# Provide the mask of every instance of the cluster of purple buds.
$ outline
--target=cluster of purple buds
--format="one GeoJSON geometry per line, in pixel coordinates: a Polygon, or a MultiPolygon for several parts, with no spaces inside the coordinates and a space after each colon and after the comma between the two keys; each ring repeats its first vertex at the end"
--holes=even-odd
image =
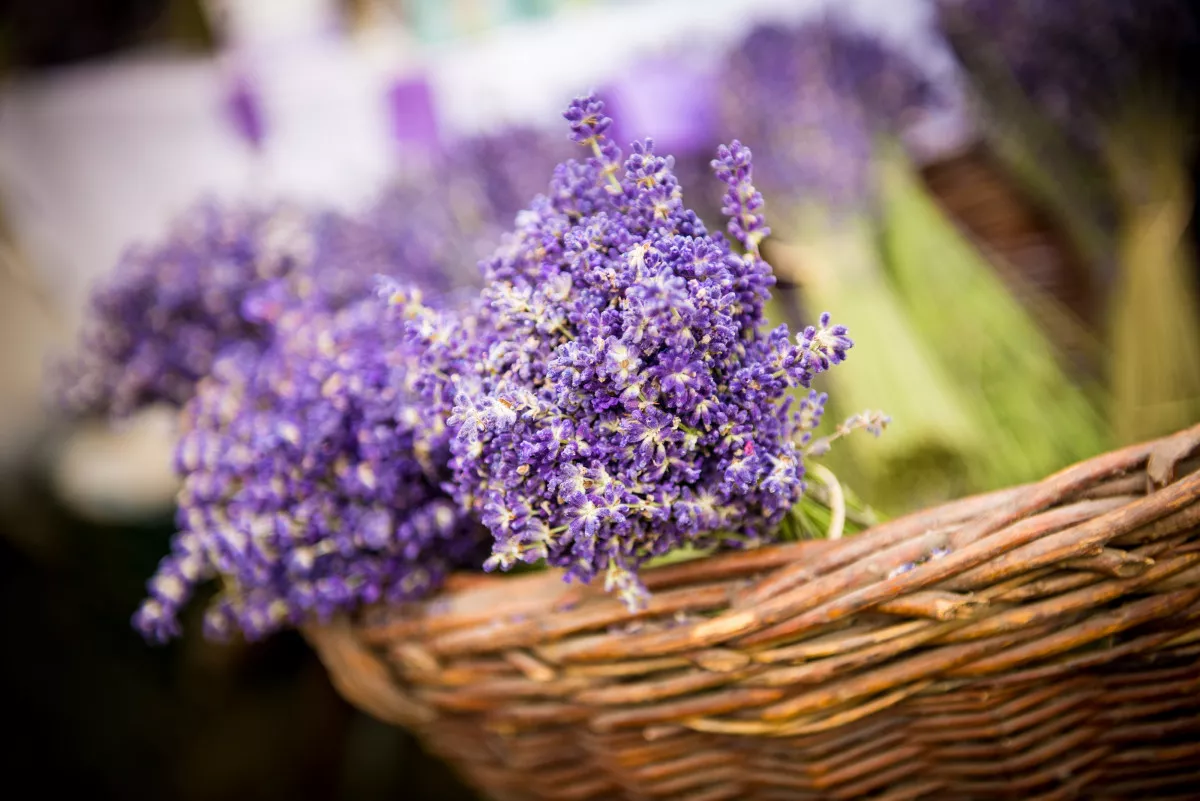
{"type": "Polygon", "coordinates": [[[153,246],[129,249],[110,277],[93,292],[83,320],[78,352],[58,367],[56,394],[61,404],[74,412],[105,412],[123,416],[155,402],[181,406],[193,395],[197,382],[212,371],[217,356],[226,348],[252,342],[263,348],[270,342],[273,321],[286,307],[300,303],[313,308],[336,309],[368,292],[376,273],[390,271],[393,265],[380,227],[331,212],[314,213],[287,204],[263,210],[204,202],[177,219],[165,240],[153,246]]]}
{"type": "Polygon", "coordinates": [[[774,24],[757,26],[730,54],[722,71],[723,125],[754,144],[764,155],[759,164],[769,196],[792,199],[815,197],[838,208],[859,204],[870,191],[872,138],[881,131],[896,132],[907,119],[939,102],[932,85],[915,62],[885,41],[830,17],[793,26],[774,24]]]}
{"type": "Polygon", "coordinates": [[[548,190],[517,217],[516,229],[484,267],[485,287],[472,315],[443,315],[401,296],[414,340],[425,350],[422,385],[427,402],[450,416],[453,490],[462,505],[480,518],[495,539],[487,570],[544,560],[584,583],[603,574],[606,586],[635,607],[645,598],[636,570],[647,560],[684,545],[748,547],[767,540],[804,490],[803,446],[819,418],[824,397],[814,392],[795,405],[791,393],[843,359],[852,343],[827,314],[792,340],[785,327],[766,332],[763,307],[775,279],[758,250],[766,233],[761,196],[752,185],[750,151],[736,141],[720,148],[712,168],[727,187],[723,212],[741,254],[685,207],[670,157],[658,156],[650,140],[635,142],[626,158],[606,134],[611,123],[598,99],[576,99],[565,114],[575,141],[589,150],[588,158],[558,165],[548,190]]]}
{"type": "Polygon", "coordinates": [[[441,488],[449,476],[449,437],[444,417],[422,401],[416,386],[421,349],[404,334],[405,322],[394,308],[370,296],[335,313],[295,307],[279,316],[276,342],[263,353],[248,345],[225,351],[182,412],[183,430],[175,458],[184,481],[179,497],[178,533],[150,586],[150,596],[135,617],[135,625],[150,639],[163,641],[179,632],[178,615],[198,583],[217,579],[221,588],[206,617],[207,634],[223,638],[239,628],[251,640],[280,628],[373,602],[398,602],[431,592],[450,569],[481,562],[482,531],[441,488]]]}

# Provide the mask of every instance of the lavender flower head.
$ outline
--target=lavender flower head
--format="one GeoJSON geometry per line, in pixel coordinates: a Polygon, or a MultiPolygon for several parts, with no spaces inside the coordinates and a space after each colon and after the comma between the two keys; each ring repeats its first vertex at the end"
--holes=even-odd
{"type": "Polygon", "coordinates": [[[727,186],[724,209],[731,234],[746,252],[740,256],[720,234],[710,234],[683,202],[670,157],[658,156],[651,141],[635,142],[626,158],[606,134],[611,123],[598,99],[577,99],[565,113],[575,141],[589,149],[591,157],[558,165],[548,190],[518,217],[516,229],[484,267],[486,285],[474,314],[459,319],[398,299],[411,316],[410,331],[426,352],[422,387],[429,405],[451,412],[453,487],[461,503],[479,516],[495,538],[488,571],[541,560],[566,569],[567,578],[588,582],[598,574],[633,607],[645,596],[636,572],[643,562],[679,546],[752,545],[767,539],[804,490],[802,450],[825,398],[815,392],[793,407],[789,390],[807,386],[816,374],[843,360],[852,342],[826,315],[791,342],[786,328],[764,331],[763,307],[774,279],[757,246],[766,233],[761,196],[751,184],[750,151],[737,142],[721,148],[712,167],[727,186]]]}
{"type": "Polygon", "coordinates": [[[111,276],[94,291],[84,317],[77,353],[57,368],[55,393],[60,404],[73,412],[109,412],[122,416],[154,403],[184,405],[224,349],[243,343],[256,343],[261,350],[271,342],[273,319],[294,303],[333,310],[369,293],[375,275],[401,268],[430,287],[446,283],[433,260],[396,261],[382,224],[329,212],[316,213],[288,205],[261,209],[204,202],[192,208],[174,223],[164,241],[153,246],[129,249],[111,276]]]}
{"type": "Polygon", "coordinates": [[[420,348],[404,335],[404,321],[392,307],[371,296],[336,313],[297,306],[279,316],[277,341],[263,353],[248,344],[225,351],[183,411],[184,428],[175,459],[184,481],[179,497],[179,534],[149,585],[150,596],[135,616],[135,625],[149,639],[163,641],[179,633],[178,616],[197,584],[216,578],[222,587],[205,620],[207,634],[223,638],[239,628],[251,640],[284,626],[380,601],[394,603],[429,593],[453,567],[479,562],[480,531],[440,487],[448,477],[449,435],[443,417],[419,399],[415,386],[420,348]]]}

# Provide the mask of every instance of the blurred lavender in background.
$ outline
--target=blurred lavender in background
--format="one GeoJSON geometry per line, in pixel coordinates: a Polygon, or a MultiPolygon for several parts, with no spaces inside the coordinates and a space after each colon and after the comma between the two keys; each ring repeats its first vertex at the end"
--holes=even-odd
{"type": "Polygon", "coordinates": [[[132,247],[111,277],[93,293],[74,360],[64,365],[59,380],[63,405],[80,412],[98,411],[126,415],[159,401],[181,406],[192,395],[196,383],[210,371],[216,354],[233,343],[266,341],[273,314],[272,294],[308,295],[314,302],[335,302],[366,287],[366,283],[344,286],[344,275],[305,276],[306,271],[343,271],[344,259],[298,207],[261,212],[250,208],[223,208],[212,202],[201,204],[177,220],[161,245],[132,247]],[[319,290],[322,299],[311,298],[319,290]]]}
{"type": "Polygon", "coordinates": [[[692,52],[681,50],[642,58],[628,65],[615,81],[601,91],[614,121],[612,132],[615,141],[628,142],[647,137],[654,138],[656,147],[679,158],[702,152],[713,158],[718,140],[717,74],[711,59],[697,58],[692,52]]]}
{"type": "Polygon", "coordinates": [[[1074,145],[1099,153],[1107,126],[1128,92],[1151,91],[1176,94],[1176,102],[1185,101],[1190,88],[1178,84],[1177,71],[1200,38],[1195,12],[1177,0],[1112,0],[1100,3],[1083,0],[1059,0],[1055,2],[998,2],[994,0],[938,0],[940,18],[952,42],[969,46],[961,55],[968,64],[999,58],[1010,79],[1047,119],[1063,129],[1074,145]]]}
{"type": "Polygon", "coordinates": [[[231,78],[226,107],[230,122],[251,148],[257,151],[263,147],[266,134],[266,122],[260,96],[252,82],[246,75],[236,74],[231,78]]]}
{"type": "Polygon", "coordinates": [[[398,78],[387,88],[386,99],[392,136],[402,147],[424,152],[435,150],[440,143],[440,139],[432,88],[427,80],[419,75],[398,78]]]}
{"type": "Polygon", "coordinates": [[[110,412],[120,417],[159,402],[180,406],[192,396],[196,382],[209,373],[216,357],[225,349],[247,343],[261,350],[271,343],[275,319],[290,305],[299,303],[313,309],[334,311],[369,294],[377,275],[403,274],[442,291],[469,281],[471,273],[462,254],[452,246],[468,239],[447,209],[447,201],[431,201],[423,190],[417,203],[416,186],[408,185],[382,198],[360,218],[284,205],[268,209],[203,202],[176,221],[164,241],[151,246],[134,246],[92,295],[78,345],[57,376],[62,405],[76,412],[110,412]]]}
{"type": "Polygon", "coordinates": [[[454,210],[468,239],[459,238],[453,246],[464,247],[462,263],[475,267],[477,261],[491,255],[504,232],[511,230],[518,212],[528,207],[535,196],[547,191],[554,168],[569,152],[569,141],[544,129],[521,125],[460,137],[448,145],[430,181],[446,197],[447,208],[454,210]]]}
{"type": "Polygon", "coordinates": [[[791,204],[812,197],[831,207],[859,207],[868,202],[872,187],[871,161],[875,135],[898,132],[922,113],[937,106],[936,88],[904,50],[856,28],[846,19],[832,16],[798,25],[766,25],[755,28],[729,56],[720,82],[723,131],[735,131],[761,153],[763,183],[769,195],[791,204]]]}

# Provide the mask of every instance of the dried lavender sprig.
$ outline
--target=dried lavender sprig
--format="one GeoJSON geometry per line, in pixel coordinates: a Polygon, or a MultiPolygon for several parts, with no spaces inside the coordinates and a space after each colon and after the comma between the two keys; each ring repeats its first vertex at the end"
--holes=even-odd
{"type": "Polygon", "coordinates": [[[858,430],[862,430],[875,436],[879,437],[891,422],[891,417],[878,410],[866,410],[850,416],[838,425],[833,433],[812,441],[805,451],[807,456],[818,457],[829,452],[834,442],[858,430]]]}

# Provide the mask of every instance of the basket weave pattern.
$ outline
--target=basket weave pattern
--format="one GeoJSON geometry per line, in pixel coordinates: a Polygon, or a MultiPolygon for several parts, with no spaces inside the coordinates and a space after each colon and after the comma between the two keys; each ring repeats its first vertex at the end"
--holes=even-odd
{"type": "Polygon", "coordinates": [[[1041,482],[959,501],[889,522],[847,540],[787,544],[667,566],[644,573],[653,601],[636,615],[598,589],[564,584],[555,571],[508,577],[459,576],[431,602],[378,610],[307,631],[343,696],[379,718],[410,728],[492,799],[830,799],[1192,797],[1200,782],[1200,464],[1199,425],[1168,438],[1119,450],[1069,468],[1041,482]]]}

